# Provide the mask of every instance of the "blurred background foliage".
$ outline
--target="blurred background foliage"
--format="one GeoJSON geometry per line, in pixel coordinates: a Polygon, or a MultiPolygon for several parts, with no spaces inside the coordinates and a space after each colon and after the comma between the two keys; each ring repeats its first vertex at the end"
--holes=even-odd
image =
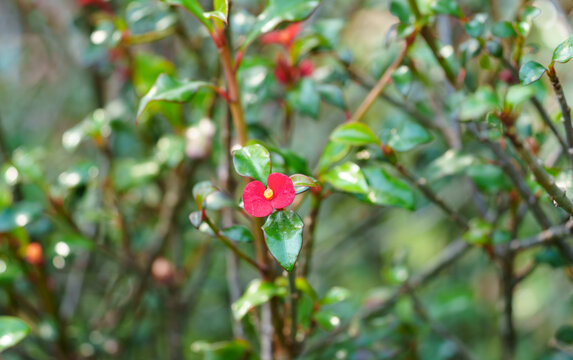
{"type": "MultiPolygon", "coordinates": [[[[234,338],[228,277],[240,276],[241,293],[257,273],[246,268],[237,274],[229,274],[226,250],[207,234],[195,230],[187,218],[197,207],[190,192],[193,184],[207,179],[219,183],[224,149],[220,133],[228,113],[223,101],[209,90],[200,90],[187,104],[152,102],[135,125],[140,99],[150,90],[160,73],[224,85],[216,48],[203,27],[187,12],[155,0],[11,0],[0,2],[0,111],[3,162],[0,171],[0,314],[18,316],[31,326],[31,334],[17,346],[2,353],[3,360],[65,358],[60,351],[65,347],[79,359],[235,359],[232,351],[242,353],[240,342],[219,352],[212,344],[234,338]],[[35,257],[30,243],[40,243],[43,251],[35,257]]],[[[314,168],[330,133],[368,93],[347,69],[374,83],[399,52],[398,42],[394,38],[398,19],[390,1],[323,0],[298,37],[301,55],[313,61],[313,74],[287,86],[278,80],[274,68],[283,49],[256,41],[245,55],[239,73],[247,121],[251,136],[293,153],[285,165],[306,172],[314,168]],[[293,110],[292,134],[285,142],[282,118],[285,101],[293,110]]],[[[393,289],[424,268],[433,257],[462,232],[450,218],[416,191],[414,209],[371,205],[347,194],[335,193],[321,206],[309,283],[321,297],[335,286],[344,288],[344,301],[322,307],[317,337],[352,318],[361,309],[383,301],[393,289]]],[[[459,359],[456,341],[462,341],[478,359],[501,359],[499,328],[502,300],[498,267],[484,248],[478,246],[412,296],[401,297],[389,312],[365,324],[351,324],[350,335],[303,359],[459,359]]],[[[394,147],[404,146],[400,161],[426,179],[435,192],[453,208],[470,218],[479,216],[479,202],[502,223],[508,222],[513,187],[487,151],[468,133],[449,143],[433,129],[417,129],[408,111],[385,100],[376,102],[364,120],[386,143],[401,126],[428,139],[413,149],[399,140],[394,147]]],[[[534,248],[516,257],[516,269],[535,268],[515,289],[513,308],[518,337],[516,359],[569,359],[572,324],[571,273],[555,250],[534,248]]],[[[442,118],[456,132],[453,120],[461,106],[473,118],[485,101],[472,104],[468,92],[452,89],[427,45],[418,39],[409,50],[407,74],[398,75],[384,94],[431,117],[442,118]]],[[[435,24],[436,36],[453,46],[457,70],[463,68],[470,89],[489,83],[498,89],[509,81],[498,60],[473,43],[458,21],[439,14],[435,24]]],[[[524,40],[523,59],[549,64],[554,48],[571,34],[571,1],[538,0],[526,3],[542,10],[524,40]]],[[[482,12],[488,16],[487,36],[510,53],[515,37],[505,35],[502,21],[514,22],[524,7],[523,1],[465,0],[458,2],[466,18],[482,12]]],[[[519,133],[537,146],[540,159],[551,159],[559,144],[529,104],[520,104],[519,133]]],[[[230,20],[232,36],[239,44],[265,5],[262,0],[234,0],[230,20]]],[[[557,127],[559,109],[546,79],[531,85],[557,127]]],[[[499,233],[499,240],[535,235],[541,229],[527,212],[516,234],[499,233]]],[[[566,95],[572,96],[570,63],[557,67],[566,95]]],[[[563,217],[545,195],[539,201],[555,223],[563,217]]],[[[367,146],[350,155],[359,161],[376,156],[367,146]]],[[[436,2],[421,0],[419,6],[425,12],[436,2]]],[[[310,211],[308,198],[300,206],[301,215],[310,211]]],[[[246,331],[252,333],[255,325],[247,320],[246,331]]],[[[568,174],[556,166],[553,175],[568,174]]]]}

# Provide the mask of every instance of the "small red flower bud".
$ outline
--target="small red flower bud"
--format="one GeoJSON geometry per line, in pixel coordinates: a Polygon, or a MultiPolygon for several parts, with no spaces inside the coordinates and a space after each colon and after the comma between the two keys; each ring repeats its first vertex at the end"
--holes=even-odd
{"type": "Polygon", "coordinates": [[[25,258],[28,263],[32,265],[40,265],[43,263],[44,259],[43,254],[43,250],[41,244],[37,242],[31,242],[26,248],[25,258]]]}
{"type": "Polygon", "coordinates": [[[303,23],[299,22],[288,26],[282,30],[276,30],[262,36],[260,40],[262,44],[266,45],[269,44],[278,44],[282,46],[286,49],[289,49],[292,45],[297,35],[299,34],[303,27],[303,23]]]}
{"type": "Polygon", "coordinates": [[[264,184],[259,181],[253,181],[247,184],[242,195],[244,207],[245,211],[252,216],[257,217],[262,217],[270,215],[274,209],[282,209],[288,206],[293,202],[295,195],[294,185],[289,177],[280,173],[271,173],[267,179],[268,189],[264,184]]]}
{"type": "Polygon", "coordinates": [[[314,70],[314,65],[311,60],[307,59],[304,60],[299,63],[298,68],[302,77],[306,77],[311,76],[314,70]]]}

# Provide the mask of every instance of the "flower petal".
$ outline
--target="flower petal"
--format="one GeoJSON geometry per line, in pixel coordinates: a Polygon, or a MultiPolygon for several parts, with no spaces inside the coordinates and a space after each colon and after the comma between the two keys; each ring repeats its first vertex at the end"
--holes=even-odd
{"type": "Polygon", "coordinates": [[[295,192],[292,180],[287,176],[283,174],[279,173],[271,173],[267,180],[267,184],[269,188],[273,191],[273,197],[271,201],[272,205],[275,209],[281,209],[286,207],[292,203],[295,196],[295,192]]]}
{"type": "Polygon", "coordinates": [[[273,212],[273,208],[271,202],[264,197],[264,192],[266,188],[261,182],[257,181],[252,181],[246,185],[242,195],[244,208],[246,212],[252,216],[257,217],[263,217],[268,215],[273,212]]]}

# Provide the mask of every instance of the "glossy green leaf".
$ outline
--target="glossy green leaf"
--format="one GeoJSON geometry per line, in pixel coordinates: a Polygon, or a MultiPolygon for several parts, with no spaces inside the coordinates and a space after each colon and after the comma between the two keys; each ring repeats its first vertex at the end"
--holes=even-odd
{"type": "Polygon", "coordinates": [[[401,120],[395,127],[384,129],[380,135],[380,137],[383,143],[389,146],[396,151],[407,151],[412,149],[421,144],[428,143],[433,139],[432,135],[425,130],[422,126],[408,120],[401,120]]]}
{"type": "Polygon", "coordinates": [[[282,296],[286,295],[286,289],[279,287],[273,283],[263,281],[259,279],[256,279],[251,282],[243,295],[235,302],[231,306],[234,318],[238,320],[242,319],[247,314],[250,309],[268,302],[273,296],[282,296]]]}
{"type": "Polygon", "coordinates": [[[493,56],[497,58],[501,58],[503,55],[503,49],[502,45],[499,42],[491,40],[486,42],[486,48],[489,53],[493,56]]]}
{"type": "Polygon", "coordinates": [[[200,227],[203,221],[203,212],[201,211],[193,211],[189,216],[190,223],[197,229],[200,227]]]}
{"type": "Polygon", "coordinates": [[[468,35],[475,38],[480,36],[484,33],[485,24],[488,18],[488,14],[480,13],[475,15],[471,20],[464,24],[464,27],[468,35]]]}
{"type": "Polygon", "coordinates": [[[137,115],[137,119],[139,119],[149,104],[155,101],[164,101],[182,103],[189,101],[196,93],[199,89],[207,87],[212,87],[212,85],[201,81],[194,81],[178,80],[162,73],[157,79],[152,87],[146,95],[144,95],[139,104],[137,115]]]}
{"type": "Polygon", "coordinates": [[[480,218],[475,218],[470,220],[469,225],[470,227],[468,231],[462,235],[464,240],[471,244],[477,245],[481,245],[485,244],[489,242],[489,235],[492,229],[492,225],[484,220],[480,218]]]}
{"type": "Polygon", "coordinates": [[[527,6],[523,9],[522,14],[522,19],[525,21],[530,22],[534,19],[541,14],[541,9],[538,8],[533,6],[527,6]]]}
{"type": "Polygon", "coordinates": [[[530,100],[535,94],[536,89],[531,86],[521,85],[513,85],[509,88],[505,99],[505,103],[512,106],[516,106],[530,100]]]}
{"type": "Polygon", "coordinates": [[[350,152],[351,146],[341,143],[329,141],[323,151],[319,160],[318,167],[318,172],[322,173],[328,169],[332,164],[342,159],[350,152]]]}
{"type": "Polygon", "coordinates": [[[199,1],[197,0],[162,0],[171,5],[175,5],[182,6],[197,18],[205,27],[211,31],[213,29],[213,25],[206,19],[204,15],[204,11],[199,1]]]}
{"type": "Polygon", "coordinates": [[[483,86],[478,88],[475,93],[470,95],[462,102],[459,116],[461,120],[471,120],[478,119],[483,116],[488,112],[493,110],[499,108],[500,104],[496,94],[490,86],[483,86]]]}
{"type": "Polygon", "coordinates": [[[262,228],[264,233],[265,241],[270,252],[282,267],[289,272],[293,269],[299,254],[302,248],[302,241],[303,221],[294,211],[286,210],[273,212],[267,219],[262,228]]]}
{"type": "Polygon", "coordinates": [[[214,10],[210,12],[207,12],[203,13],[203,17],[208,18],[206,19],[214,18],[218,19],[225,23],[227,23],[228,19],[228,12],[229,6],[228,1],[230,0],[213,0],[213,6],[214,10]]]}
{"type": "Polygon", "coordinates": [[[0,285],[11,284],[20,277],[23,273],[20,263],[16,260],[10,258],[4,257],[0,257],[0,285]]]}
{"type": "Polygon", "coordinates": [[[410,8],[405,1],[396,0],[392,0],[390,4],[390,10],[391,14],[395,16],[399,19],[401,23],[409,23],[412,16],[410,8]]]}
{"type": "Polygon", "coordinates": [[[0,211],[0,233],[6,233],[29,224],[40,216],[42,212],[42,207],[39,203],[31,202],[20,202],[0,211]]]}
{"type": "Polygon", "coordinates": [[[467,173],[473,180],[479,189],[485,192],[495,194],[502,190],[508,190],[512,188],[512,185],[501,168],[490,164],[475,164],[467,168],[467,173]]]}
{"type": "Polygon", "coordinates": [[[327,305],[337,303],[345,300],[349,298],[350,298],[351,293],[348,289],[336,286],[328,290],[328,291],[322,298],[320,301],[321,305],[327,305]]]}
{"type": "Polygon", "coordinates": [[[30,331],[30,327],[26,323],[19,319],[15,317],[7,316],[0,316],[0,352],[4,351],[4,350],[17,344],[28,335],[30,331]]]}
{"type": "Polygon", "coordinates": [[[315,119],[318,118],[320,107],[320,95],[316,86],[313,80],[309,78],[304,78],[292,89],[287,92],[287,101],[290,106],[302,114],[309,116],[315,119]]]}
{"type": "Polygon", "coordinates": [[[58,181],[63,187],[70,188],[74,188],[79,186],[84,185],[90,180],[95,178],[98,174],[98,169],[95,164],[89,162],[85,162],[72,167],[68,170],[61,173],[58,177],[58,181]]]}
{"type": "Polygon", "coordinates": [[[343,110],[347,110],[348,108],[345,101],[342,89],[338,86],[330,84],[321,84],[317,86],[317,89],[323,101],[324,101],[343,110]]]}
{"type": "Polygon", "coordinates": [[[192,194],[196,202],[198,209],[201,210],[204,206],[206,202],[206,198],[211,194],[217,191],[217,188],[209,181],[203,181],[195,184],[192,190],[192,194]]]}
{"type": "Polygon", "coordinates": [[[434,12],[438,14],[443,14],[453,16],[459,18],[463,18],[463,13],[462,13],[457,0],[437,0],[432,3],[431,7],[434,12]]]}
{"type": "Polygon", "coordinates": [[[330,137],[330,141],[337,142],[349,145],[358,146],[370,144],[380,144],[380,140],[376,137],[372,131],[367,125],[360,123],[346,123],[335,128],[330,137]]]}
{"type": "Polygon", "coordinates": [[[350,162],[346,162],[333,168],[323,175],[324,180],[340,191],[363,194],[368,194],[369,190],[366,179],[361,169],[357,164],[350,162]]]}
{"type": "Polygon", "coordinates": [[[213,343],[208,343],[204,341],[199,341],[192,343],[191,350],[194,352],[203,354],[205,360],[253,360],[258,359],[252,352],[247,341],[239,339],[230,341],[213,343]]]}
{"type": "Polygon", "coordinates": [[[560,342],[566,344],[573,344],[573,325],[564,325],[560,327],[559,328],[555,334],[555,338],[560,342]]]}
{"type": "Polygon", "coordinates": [[[300,21],[305,19],[312,14],[312,13],[320,3],[320,0],[291,0],[287,1],[281,0],[269,0],[267,7],[263,11],[257,18],[253,26],[241,47],[245,48],[260,35],[272,31],[276,26],[285,21],[300,21]]]}
{"type": "Polygon", "coordinates": [[[391,76],[394,84],[398,90],[402,95],[407,95],[411,87],[413,80],[413,76],[408,66],[402,65],[393,72],[391,76]]]}
{"type": "Polygon", "coordinates": [[[556,62],[565,63],[569,61],[573,56],[573,36],[570,37],[558,45],[555,49],[553,53],[552,60],[556,62]]]}
{"type": "Polygon", "coordinates": [[[247,176],[262,182],[262,183],[266,185],[267,179],[271,172],[271,159],[269,151],[263,146],[259,144],[252,144],[233,151],[233,161],[236,172],[243,176],[247,176]]]}
{"type": "Polygon", "coordinates": [[[292,180],[295,190],[296,194],[302,193],[312,187],[317,188],[315,187],[319,187],[317,180],[313,178],[305,175],[299,174],[295,174],[290,176],[291,181],[292,180]]]}
{"type": "Polygon", "coordinates": [[[520,68],[519,74],[519,78],[522,84],[527,85],[532,83],[540,79],[544,75],[547,70],[544,66],[534,61],[529,61],[520,68]]]}
{"type": "Polygon", "coordinates": [[[408,184],[396,178],[382,168],[378,167],[366,167],[362,169],[369,185],[369,191],[367,195],[368,201],[378,205],[394,206],[409,209],[413,209],[415,205],[414,195],[412,190],[408,184]]]}
{"type": "Polygon", "coordinates": [[[244,226],[240,225],[236,225],[226,228],[221,231],[223,235],[224,235],[233,241],[238,242],[245,242],[250,243],[254,241],[253,235],[249,229],[244,226]]]}
{"type": "Polygon", "coordinates": [[[506,21],[500,21],[502,22],[498,22],[493,25],[491,30],[494,35],[500,38],[506,38],[515,37],[517,34],[513,26],[510,22],[506,21]]]}
{"type": "Polygon", "coordinates": [[[431,181],[464,172],[470,166],[475,163],[475,159],[473,155],[465,154],[452,150],[447,150],[444,154],[433,161],[429,166],[427,172],[428,177],[431,181]]]}
{"type": "Polygon", "coordinates": [[[559,268],[567,265],[567,261],[563,257],[557,249],[552,248],[548,247],[536,253],[534,257],[535,262],[539,264],[546,264],[554,268],[559,268]]]}
{"type": "Polygon", "coordinates": [[[324,329],[328,331],[332,331],[340,325],[341,321],[340,317],[330,310],[322,310],[322,309],[314,314],[314,320],[324,329]]]}

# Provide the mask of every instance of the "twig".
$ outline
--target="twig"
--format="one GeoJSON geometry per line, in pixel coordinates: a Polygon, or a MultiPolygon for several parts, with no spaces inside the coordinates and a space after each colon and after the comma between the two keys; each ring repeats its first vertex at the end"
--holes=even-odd
{"type": "Polygon", "coordinates": [[[513,252],[520,252],[528,249],[533,247],[547,245],[552,243],[559,239],[571,234],[573,230],[573,219],[570,219],[567,223],[560,225],[551,227],[538,233],[537,235],[520,240],[518,239],[511,240],[508,246],[509,250],[513,252]]]}
{"type": "Polygon", "coordinates": [[[447,214],[460,226],[466,230],[470,228],[466,220],[461,217],[458,212],[452,209],[437,196],[431,188],[429,188],[425,180],[426,179],[418,179],[412,174],[403,166],[399,163],[395,163],[394,166],[398,172],[404,176],[407,180],[413,184],[431,201],[435,204],[447,214]]]}
{"type": "Polygon", "coordinates": [[[410,36],[405,42],[400,52],[395,60],[384,72],[376,84],[370,91],[348,121],[349,122],[360,122],[364,116],[376,100],[384,90],[391,80],[391,76],[395,69],[398,68],[404,59],[413,41],[414,36],[410,36]]]}
{"type": "Polygon", "coordinates": [[[505,252],[501,260],[501,270],[500,279],[502,291],[503,305],[503,318],[500,322],[500,330],[502,342],[502,348],[503,358],[506,360],[514,360],[517,342],[516,332],[513,320],[513,301],[514,279],[513,267],[514,265],[514,255],[510,252],[505,252]]]}
{"type": "Polygon", "coordinates": [[[547,73],[558,100],[562,113],[562,121],[564,125],[567,142],[568,146],[566,154],[570,161],[573,170],[573,126],[571,120],[571,110],[568,104],[564,94],[562,86],[558,77],[555,71],[553,62],[549,65],[547,73]]]}
{"type": "Polygon", "coordinates": [[[514,148],[530,169],[538,183],[543,187],[555,203],[569,214],[573,214],[573,202],[569,199],[567,197],[564,191],[557,186],[553,177],[546,172],[540,160],[536,158],[525,144],[521,142],[513,125],[512,120],[507,118],[506,116],[501,116],[505,126],[504,133],[508,139],[512,142],[514,148]]]}
{"type": "Polygon", "coordinates": [[[446,268],[450,266],[458,260],[470,247],[468,243],[462,239],[458,239],[442,250],[425,269],[410,278],[407,283],[398,288],[382,303],[376,306],[365,309],[359,313],[352,319],[342,324],[330,333],[318,340],[313,344],[305,349],[297,359],[305,359],[308,354],[318,351],[333,343],[337,337],[348,330],[351,324],[357,321],[370,319],[381,315],[390,310],[401,296],[425,284],[446,268]]]}

